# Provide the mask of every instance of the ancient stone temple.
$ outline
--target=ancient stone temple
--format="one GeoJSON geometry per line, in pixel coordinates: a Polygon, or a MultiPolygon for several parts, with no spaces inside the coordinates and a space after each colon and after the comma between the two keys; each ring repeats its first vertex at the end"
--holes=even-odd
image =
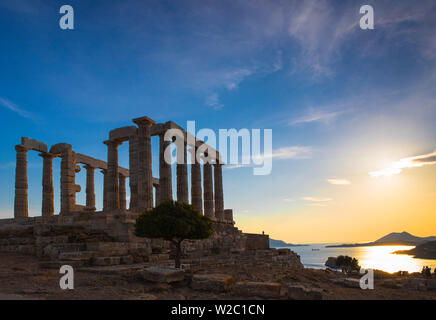
{"type": "Polygon", "coordinates": [[[70,260],[91,262],[95,265],[124,263],[128,260],[151,261],[170,248],[170,244],[162,241],[134,237],[133,226],[138,215],[169,199],[173,199],[172,163],[165,158],[165,151],[174,143],[177,153],[175,185],[176,195],[174,200],[192,204],[195,209],[211,218],[214,224],[214,234],[210,239],[198,241],[185,241],[184,250],[185,256],[202,256],[226,252],[241,252],[247,249],[246,241],[250,237],[250,249],[256,242],[259,250],[268,248],[268,235],[246,235],[234,226],[232,209],[225,209],[222,164],[218,151],[192,136],[174,122],[158,123],[147,117],[133,119],[134,125],[115,129],[109,132],[108,139],[103,142],[107,147],[107,161],[76,152],[71,144],[59,143],[48,147],[45,143],[24,137],[16,148],[16,163],[14,219],[0,219],[0,250],[26,252],[57,260],[70,260]],[[28,206],[27,155],[29,151],[37,151],[43,160],[42,199],[41,217],[28,217],[28,206]],[[60,158],[60,213],[55,215],[54,207],[53,162],[54,158],[60,158]],[[76,173],[86,169],[86,205],[77,205],[76,193],[81,191],[81,186],[76,184],[76,173]],[[152,136],[159,136],[159,177],[153,177],[152,166],[152,136]],[[103,211],[96,211],[95,174],[103,173],[103,211]],[[118,147],[126,141],[129,145],[129,169],[118,165],[118,147]],[[126,198],[126,187],[130,187],[130,200],[126,198]],[[187,160],[187,153],[191,153],[191,164],[187,160]],[[187,179],[189,171],[192,179],[187,179]]]}

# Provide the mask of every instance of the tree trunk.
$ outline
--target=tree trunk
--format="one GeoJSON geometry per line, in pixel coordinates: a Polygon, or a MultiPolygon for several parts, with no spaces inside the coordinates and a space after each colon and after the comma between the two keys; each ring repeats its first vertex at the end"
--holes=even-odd
{"type": "Polygon", "coordinates": [[[181,253],[182,255],[181,248],[181,242],[176,242],[178,243],[175,243],[176,248],[175,259],[175,268],[180,268],[181,264],[181,253]]]}

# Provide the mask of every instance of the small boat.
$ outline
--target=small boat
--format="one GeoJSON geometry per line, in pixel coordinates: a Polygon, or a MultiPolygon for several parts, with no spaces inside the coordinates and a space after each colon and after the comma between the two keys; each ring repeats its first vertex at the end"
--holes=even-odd
{"type": "Polygon", "coordinates": [[[321,249],[316,248],[312,248],[312,251],[319,251],[321,249]]]}

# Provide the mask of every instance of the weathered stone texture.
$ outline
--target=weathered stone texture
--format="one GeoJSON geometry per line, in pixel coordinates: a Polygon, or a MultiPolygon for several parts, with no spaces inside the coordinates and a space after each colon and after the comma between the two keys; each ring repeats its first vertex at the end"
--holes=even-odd
{"type": "Polygon", "coordinates": [[[146,281],[162,283],[170,283],[183,281],[185,277],[185,271],[181,269],[171,268],[165,268],[157,266],[146,268],[137,272],[138,276],[146,281]]]}
{"type": "Polygon", "coordinates": [[[204,194],[204,214],[213,220],[215,220],[214,211],[214,193],[213,186],[212,169],[212,165],[209,163],[204,163],[203,166],[203,172],[204,194]]]}
{"type": "Polygon", "coordinates": [[[244,296],[254,297],[269,298],[279,298],[282,285],[278,283],[262,282],[250,282],[237,282],[234,286],[233,290],[234,294],[244,296]]]}
{"type": "Polygon", "coordinates": [[[164,137],[164,132],[159,135],[159,141],[160,145],[159,152],[159,199],[158,205],[159,204],[166,200],[173,200],[172,191],[172,173],[171,164],[165,161],[165,150],[170,147],[171,141],[166,141],[164,137]]]}
{"type": "Polygon", "coordinates": [[[291,285],[287,286],[287,295],[288,299],[295,300],[322,300],[323,295],[322,294],[322,290],[314,288],[307,288],[301,285],[291,285]]]}
{"type": "Polygon", "coordinates": [[[192,205],[195,209],[201,213],[203,213],[203,208],[201,178],[201,167],[200,163],[195,158],[195,156],[197,148],[193,146],[193,154],[191,154],[193,164],[191,166],[191,201],[192,205]]]}
{"type": "Polygon", "coordinates": [[[224,221],[224,206],[223,185],[222,168],[222,164],[218,163],[214,163],[214,194],[215,214],[215,218],[219,221],[224,221]]]}
{"type": "Polygon", "coordinates": [[[187,147],[186,143],[183,143],[183,159],[178,160],[176,168],[177,180],[177,201],[182,202],[189,203],[188,180],[187,156],[187,147]],[[179,162],[183,162],[184,163],[179,163],[179,162]]]}
{"type": "Polygon", "coordinates": [[[15,192],[14,215],[16,218],[21,217],[28,217],[28,191],[27,168],[27,155],[28,149],[21,145],[17,145],[15,148],[17,153],[16,154],[16,161],[15,184],[15,192]]]}
{"type": "Polygon", "coordinates": [[[192,277],[191,288],[197,290],[201,290],[213,292],[227,292],[231,291],[233,286],[236,280],[231,276],[223,274],[197,274],[192,277]]]}
{"type": "Polygon", "coordinates": [[[139,210],[147,210],[153,208],[153,188],[152,165],[151,136],[151,126],[156,123],[151,119],[147,117],[143,117],[141,118],[137,118],[133,120],[138,126],[137,148],[138,158],[138,168],[137,172],[138,182],[138,191],[137,204],[139,210]]]}
{"type": "Polygon", "coordinates": [[[86,173],[86,210],[93,211],[97,210],[96,209],[95,196],[95,168],[89,165],[85,165],[86,173]]]}

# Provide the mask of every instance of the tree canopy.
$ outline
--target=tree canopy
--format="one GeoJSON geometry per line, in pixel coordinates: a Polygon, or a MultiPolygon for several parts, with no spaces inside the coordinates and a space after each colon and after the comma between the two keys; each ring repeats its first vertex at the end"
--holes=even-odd
{"type": "Polygon", "coordinates": [[[135,226],[135,235],[140,237],[155,238],[160,238],[172,242],[176,247],[176,267],[180,267],[180,263],[181,249],[180,245],[182,241],[186,239],[195,240],[205,239],[211,236],[213,232],[213,225],[211,220],[206,216],[201,215],[198,211],[194,210],[192,206],[186,203],[169,200],[163,202],[158,206],[142,214],[137,218],[135,226]]]}
{"type": "Polygon", "coordinates": [[[359,271],[360,269],[360,267],[357,259],[349,256],[345,256],[341,255],[336,258],[336,263],[337,267],[342,268],[343,271],[351,272],[354,271],[359,271]]]}

